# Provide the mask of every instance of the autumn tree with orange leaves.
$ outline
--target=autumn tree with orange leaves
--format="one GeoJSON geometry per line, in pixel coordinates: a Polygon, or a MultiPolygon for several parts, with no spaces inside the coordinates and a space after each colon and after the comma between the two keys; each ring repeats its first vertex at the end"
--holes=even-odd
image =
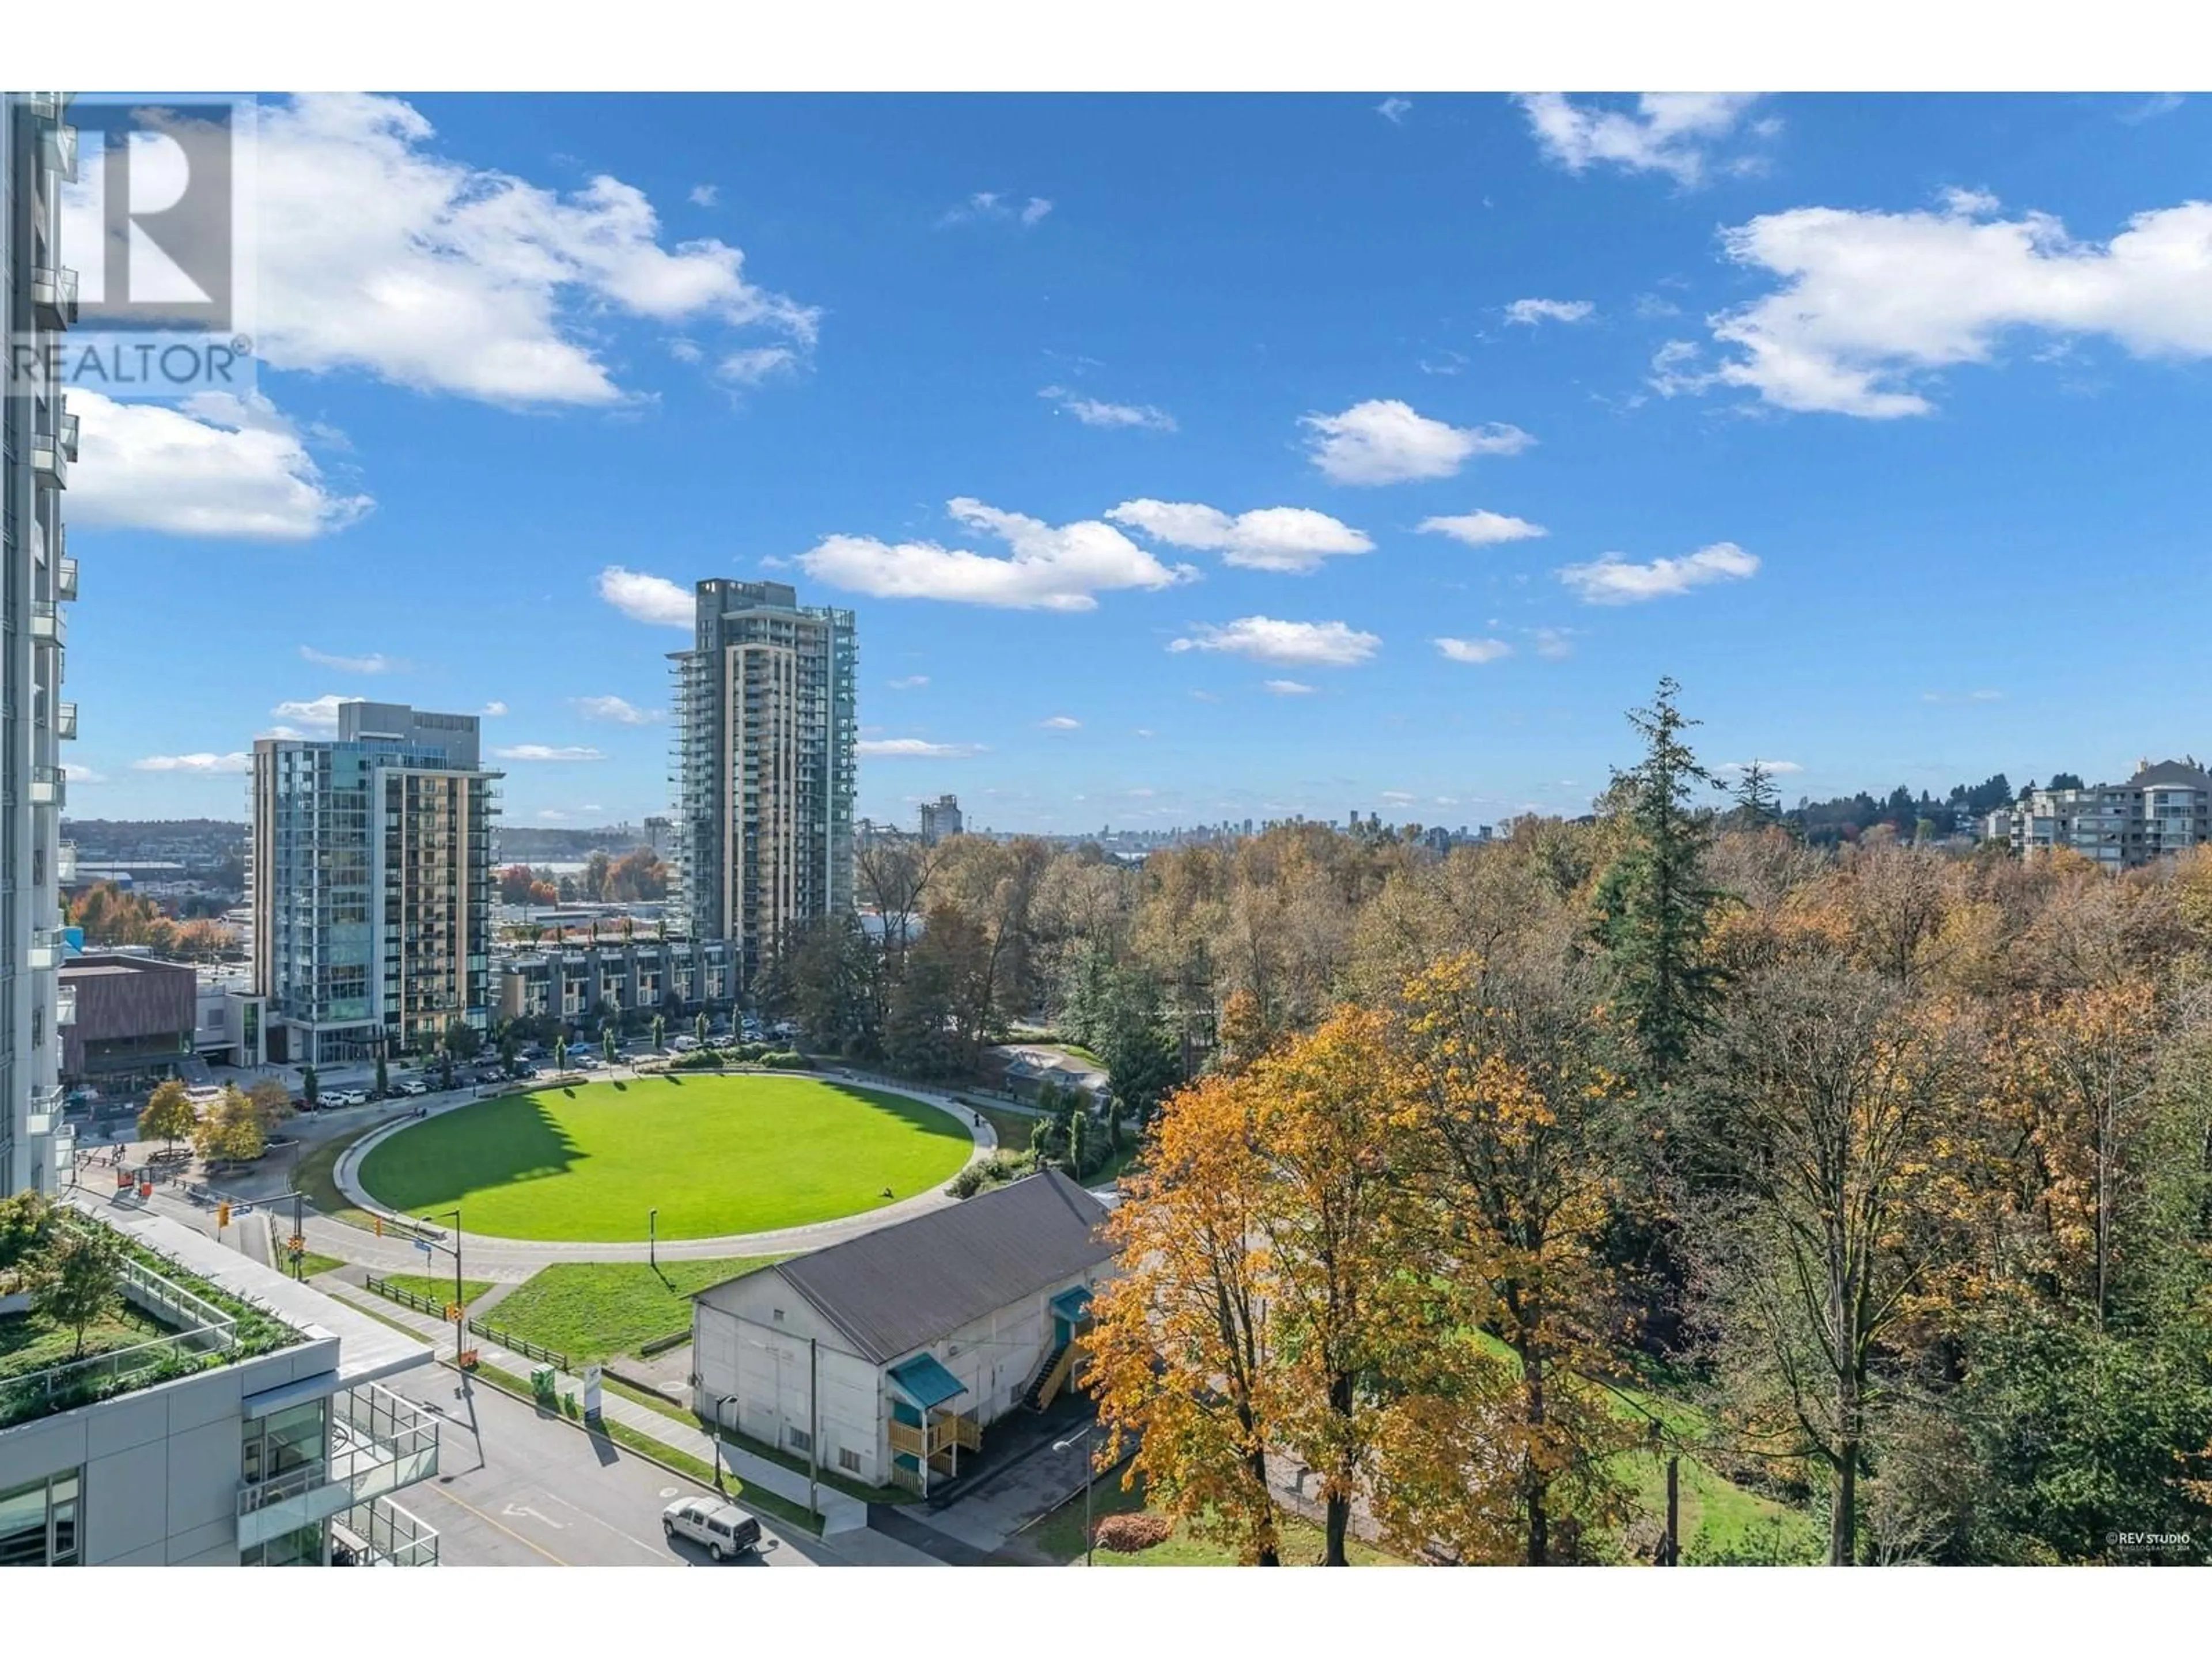
{"type": "Polygon", "coordinates": [[[1490,963],[1461,953],[1413,977],[1400,999],[1394,1086],[1428,1236],[1424,1254],[1430,1282],[1455,1302],[1454,1339],[1430,1347],[1425,1376],[1408,1395],[1383,1462],[1379,1509],[1400,1539],[1438,1541],[1462,1560],[1554,1561],[1554,1520],[1570,1519],[1574,1533],[1623,1519],[1626,1498],[1616,1455],[1644,1437],[1602,1383],[1626,1346],[1621,1288],[1601,1247],[1615,1192],[1617,1119],[1634,1097],[1604,1059],[1616,1038],[1596,1012],[1595,989],[1572,961],[1549,957],[1490,963]]]}
{"type": "Polygon", "coordinates": [[[1273,1566],[1279,1561],[1279,1531],[1267,1474],[1275,1352],[1264,1212],[1277,1198],[1256,1139],[1265,1095],[1249,1075],[1210,1077],[1177,1093],[1164,1104],[1150,1131],[1144,1170],[1127,1181],[1107,1234],[1119,1253],[1120,1272],[1097,1291],[1085,1382],[1097,1398],[1106,1443],[1098,1461],[1110,1465],[1133,1446],[1137,1449],[1124,1486],[1143,1480],[1149,1500],[1233,1550],[1244,1563],[1273,1566]]]}

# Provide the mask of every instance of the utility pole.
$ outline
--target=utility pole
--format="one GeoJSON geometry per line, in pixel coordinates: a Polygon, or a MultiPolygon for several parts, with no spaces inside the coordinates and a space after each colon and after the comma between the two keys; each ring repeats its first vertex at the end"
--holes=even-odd
{"type": "Polygon", "coordinates": [[[818,1340],[810,1336],[810,1418],[808,1436],[809,1455],[809,1512],[819,1516],[817,1487],[818,1464],[818,1340]]]}
{"type": "Polygon", "coordinates": [[[1662,1565],[1679,1566],[1679,1491],[1678,1486],[1679,1457],[1669,1456],[1667,1467],[1667,1528],[1662,1565]]]}

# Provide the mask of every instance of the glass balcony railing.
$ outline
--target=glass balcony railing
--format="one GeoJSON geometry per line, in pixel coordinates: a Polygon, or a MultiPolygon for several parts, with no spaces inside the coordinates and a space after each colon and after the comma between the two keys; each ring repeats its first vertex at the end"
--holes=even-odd
{"type": "Polygon", "coordinates": [[[34,805],[63,806],[66,804],[66,773],[58,767],[39,765],[32,767],[30,784],[30,799],[34,805]]]}
{"type": "Polygon", "coordinates": [[[27,967],[33,971],[52,969],[58,966],[66,947],[61,930],[54,927],[33,929],[26,959],[27,967]]]}
{"type": "Polygon", "coordinates": [[[391,1492],[433,1476],[438,1468],[438,1422],[433,1416],[377,1385],[368,1384],[331,1397],[329,1455],[308,1460],[262,1480],[240,1482],[237,1493],[238,1540],[241,1550],[298,1528],[375,1504],[391,1492]]]}
{"type": "Polygon", "coordinates": [[[57,422],[57,436],[61,450],[70,462],[74,463],[78,459],[79,438],[81,427],[80,416],[65,412],[60,415],[57,422]]]}
{"type": "Polygon", "coordinates": [[[79,152],[78,129],[62,122],[57,117],[54,123],[41,136],[42,159],[46,166],[54,171],[64,181],[75,182],[76,177],[79,152]]]}
{"type": "Polygon", "coordinates": [[[34,477],[41,486],[51,489],[67,488],[68,457],[55,434],[47,433],[33,433],[31,439],[31,458],[34,477]]]}
{"type": "Polygon", "coordinates": [[[436,1566],[440,1559],[439,1534],[408,1511],[385,1498],[345,1511],[335,1519],[333,1541],[354,1551],[358,1565],[404,1566],[436,1566]]]}
{"type": "Polygon", "coordinates": [[[54,729],[58,738],[73,740],[77,737],[77,705],[73,702],[63,702],[57,704],[54,723],[54,729]]]}
{"type": "Polygon", "coordinates": [[[51,1134],[61,1122],[65,1096],[59,1085],[32,1089],[29,1092],[26,1121],[26,1134],[35,1139],[51,1134]]]}
{"type": "Polygon", "coordinates": [[[55,1024],[58,1027],[72,1025],[76,1023],[77,992],[75,986],[65,985],[58,989],[55,1012],[55,1024]]]}
{"type": "Polygon", "coordinates": [[[78,562],[74,557],[62,556],[55,564],[54,594],[57,600],[73,601],[78,598],[78,562]]]}
{"type": "Polygon", "coordinates": [[[66,616],[54,601],[34,601],[32,607],[31,632],[34,639],[59,645],[66,642],[66,616]]]}
{"type": "Polygon", "coordinates": [[[38,326],[47,331],[64,329],[75,324],[78,312],[78,278],[76,271],[64,267],[33,266],[30,289],[32,302],[38,326]]]}

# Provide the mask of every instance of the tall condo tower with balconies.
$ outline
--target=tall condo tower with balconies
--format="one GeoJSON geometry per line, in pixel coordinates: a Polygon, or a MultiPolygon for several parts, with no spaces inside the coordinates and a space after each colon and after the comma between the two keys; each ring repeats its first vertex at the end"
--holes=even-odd
{"type": "Polygon", "coordinates": [[[696,585],[694,647],[672,654],[676,728],[673,777],[679,905],[696,939],[730,939],[738,946],[740,975],[749,983],[791,926],[851,908],[854,886],[853,810],[856,726],[854,616],[849,610],[802,605],[788,584],[711,579],[696,585]]]}
{"type": "Polygon", "coordinates": [[[261,738],[253,750],[249,875],[255,992],[266,999],[270,1058],[300,1064],[427,1052],[456,1019],[482,1030],[489,1023],[494,998],[490,966],[493,839],[500,774],[481,768],[477,716],[419,712],[404,704],[342,702],[335,739],[261,738]]]}
{"type": "MultiPolygon", "coordinates": [[[[59,388],[20,372],[0,382],[0,507],[4,507],[4,550],[0,551],[0,1194],[33,1188],[52,1193],[73,1158],[62,1119],[57,1024],[70,1017],[58,991],[60,817],[66,798],[58,744],[75,734],[76,708],[62,700],[65,602],[76,597],[76,567],[66,553],[62,505],[70,465],[76,458],[76,423],[59,388]]],[[[60,262],[61,185],[75,177],[76,134],[68,123],[66,94],[9,94],[0,106],[0,322],[15,363],[40,362],[52,337],[76,320],[76,279],[60,262]]]]}

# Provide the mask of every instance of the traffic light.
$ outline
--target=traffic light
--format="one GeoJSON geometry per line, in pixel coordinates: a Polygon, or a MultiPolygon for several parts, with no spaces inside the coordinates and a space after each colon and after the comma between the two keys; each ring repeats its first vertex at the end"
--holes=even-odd
{"type": "Polygon", "coordinates": [[[222,1231],[228,1226],[231,1218],[231,1206],[228,1200],[219,1203],[216,1214],[218,1231],[222,1231]]]}

